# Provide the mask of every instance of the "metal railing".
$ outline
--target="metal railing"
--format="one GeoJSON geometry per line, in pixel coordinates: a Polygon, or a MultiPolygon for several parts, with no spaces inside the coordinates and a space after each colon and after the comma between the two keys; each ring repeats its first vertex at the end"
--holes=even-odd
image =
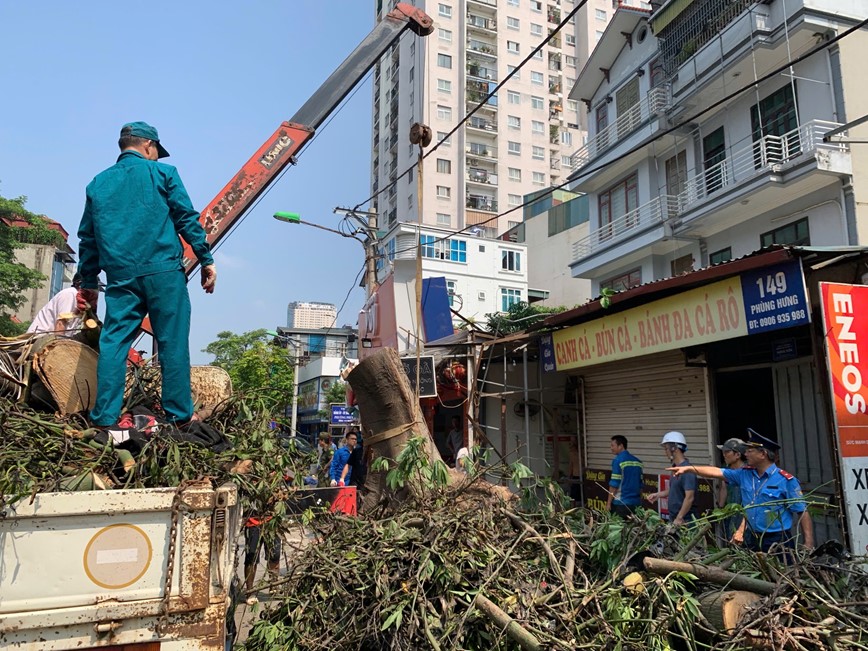
{"type": "Polygon", "coordinates": [[[662,195],[606,224],[601,226],[584,238],[575,242],[572,248],[572,260],[577,261],[590,256],[600,249],[622,240],[628,239],[632,234],[654,225],[662,223],[669,218],[677,215],[679,206],[677,196],[669,195],[662,195]]]}
{"type": "Polygon", "coordinates": [[[497,200],[491,197],[472,195],[468,193],[466,201],[466,207],[472,209],[493,212],[497,212],[497,200]]]}
{"type": "Polygon", "coordinates": [[[652,117],[661,113],[669,107],[670,101],[670,89],[667,83],[650,90],[642,100],[631,107],[617,118],[615,122],[609,125],[589,139],[586,144],[572,155],[572,171],[574,172],[582,168],[595,158],[624,139],[652,117]]]}
{"type": "Polygon", "coordinates": [[[497,31],[497,24],[495,20],[486,18],[469,13],[467,14],[467,22],[468,26],[491,31],[497,31]]]}
{"type": "Polygon", "coordinates": [[[497,124],[495,122],[474,116],[468,121],[467,126],[470,128],[478,129],[493,132],[497,132],[497,124]]]}
{"type": "Polygon", "coordinates": [[[467,45],[467,49],[473,52],[493,57],[497,56],[497,50],[496,45],[480,41],[473,39],[469,39],[467,45]]]}
{"type": "Polygon", "coordinates": [[[847,150],[847,145],[843,143],[823,143],[823,136],[840,124],[819,120],[812,120],[782,135],[767,135],[737,150],[729,151],[725,159],[711,166],[687,181],[684,191],[679,196],[685,209],[693,204],[704,200],[721,191],[765,173],[779,171],[789,163],[807,154],[813,154],[817,149],[836,150],[847,150]]]}
{"type": "Polygon", "coordinates": [[[684,190],[677,195],[663,195],[600,227],[589,235],[573,244],[573,260],[577,261],[592,255],[601,249],[629,238],[648,227],[679,215],[691,209],[694,205],[735,186],[770,172],[779,172],[819,150],[834,151],[849,151],[848,144],[839,142],[826,143],[822,140],[825,134],[841,125],[837,123],[819,120],[812,120],[782,135],[768,135],[742,148],[731,152],[725,159],[687,180],[684,190]]]}
{"type": "Polygon", "coordinates": [[[469,167],[466,176],[467,181],[483,184],[496,185],[498,184],[498,178],[496,173],[480,168],[469,167]]]}

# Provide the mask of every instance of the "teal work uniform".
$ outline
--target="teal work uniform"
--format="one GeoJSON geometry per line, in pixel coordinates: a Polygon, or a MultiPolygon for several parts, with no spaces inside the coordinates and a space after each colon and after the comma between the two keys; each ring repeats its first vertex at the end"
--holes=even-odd
{"type": "Polygon", "coordinates": [[[96,425],[112,425],[119,419],[123,401],[127,355],[144,317],[149,315],[157,344],[162,371],[162,406],[169,420],[184,422],[192,417],[193,409],[190,385],[189,337],[190,323],[190,302],[182,260],[181,236],[191,247],[201,265],[213,264],[213,258],[199,219],[175,167],[147,159],[135,150],[121,152],[116,164],[97,175],[87,187],[85,208],[78,233],[80,244],[79,270],[84,288],[97,288],[99,272],[105,271],[107,281],[105,290],[106,314],[100,340],[97,396],[91,419],[96,425]]]}

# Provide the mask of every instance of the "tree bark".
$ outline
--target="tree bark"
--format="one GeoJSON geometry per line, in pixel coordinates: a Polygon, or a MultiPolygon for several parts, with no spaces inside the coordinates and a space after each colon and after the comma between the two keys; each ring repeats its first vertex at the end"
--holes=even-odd
{"type": "Polygon", "coordinates": [[[646,570],[658,575],[664,575],[674,572],[685,572],[693,574],[703,581],[725,586],[731,589],[748,591],[764,595],[771,595],[777,590],[777,584],[725,571],[719,568],[706,566],[690,563],[671,561],[650,557],[646,557],[643,562],[646,570]]]}
{"type": "MultiPolygon", "coordinates": [[[[360,413],[366,457],[369,466],[374,459],[383,456],[395,459],[410,437],[420,436],[426,440],[426,452],[431,462],[442,460],[429,431],[417,397],[412,390],[397,353],[394,349],[384,348],[361,361],[346,378],[352,388],[360,413]]],[[[379,502],[385,489],[385,473],[368,472],[362,506],[367,509],[379,502]]]]}

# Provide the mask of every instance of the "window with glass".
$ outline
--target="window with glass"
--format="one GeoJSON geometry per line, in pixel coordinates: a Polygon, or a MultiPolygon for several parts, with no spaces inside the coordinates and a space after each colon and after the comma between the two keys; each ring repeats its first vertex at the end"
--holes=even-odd
{"type": "Polygon", "coordinates": [[[514,141],[508,141],[508,150],[509,154],[517,155],[521,153],[521,143],[514,141]]]}
{"type": "Polygon", "coordinates": [[[501,288],[501,311],[507,312],[513,304],[520,303],[522,299],[521,294],[521,290],[509,288],[501,288]]]}
{"type": "Polygon", "coordinates": [[[520,272],[521,270],[521,252],[517,251],[503,249],[501,253],[502,260],[501,265],[502,270],[520,272]]]}
{"type": "Polygon", "coordinates": [[[543,54],[542,50],[538,50],[533,53],[533,54],[532,58],[535,59],[539,60],[543,60],[543,54]]]}
{"type": "Polygon", "coordinates": [[[730,261],[732,258],[732,251],[730,246],[725,248],[714,252],[709,255],[709,264],[714,265],[724,263],[730,261]]]}
{"type": "Polygon", "coordinates": [[[726,167],[725,162],[726,156],[724,129],[722,126],[703,138],[703,161],[705,173],[705,180],[706,192],[710,194],[722,188],[726,179],[726,167]]]}
{"type": "Polygon", "coordinates": [[[535,23],[530,23],[530,31],[531,35],[536,36],[542,36],[543,32],[543,26],[535,23]]]}
{"type": "Polygon", "coordinates": [[[607,19],[607,13],[605,10],[597,9],[595,11],[595,18],[600,21],[606,21],[607,19]]]}
{"type": "Polygon", "coordinates": [[[438,12],[441,17],[451,18],[452,14],[452,7],[446,4],[440,3],[438,8],[438,12]]]}
{"type": "Polygon", "coordinates": [[[641,284],[641,268],[638,268],[608,279],[600,283],[600,290],[607,289],[617,292],[624,291],[641,284]]]}
{"type": "Polygon", "coordinates": [[[438,39],[446,43],[452,43],[452,31],[448,29],[438,28],[438,39]]]}
{"type": "Polygon", "coordinates": [[[565,54],[564,59],[565,65],[572,67],[576,67],[576,59],[574,56],[566,55],[565,54]]]}
{"type": "Polygon", "coordinates": [[[575,47],[576,43],[576,39],[574,34],[566,33],[565,36],[565,44],[568,46],[575,47]]]}
{"type": "Polygon", "coordinates": [[[451,93],[452,89],[452,83],[450,80],[438,79],[437,88],[439,92],[446,93],[451,93]]]}
{"type": "Polygon", "coordinates": [[[447,199],[451,197],[451,189],[449,186],[445,186],[437,185],[436,188],[436,193],[438,198],[447,198],[447,199]]]}
{"type": "Polygon", "coordinates": [[[447,120],[452,120],[452,111],[451,107],[442,105],[437,105],[437,115],[438,119],[447,120]]]}
{"type": "Polygon", "coordinates": [[[514,54],[519,54],[519,43],[517,42],[507,40],[507,51],[514,54]]]}
{"type": "Polygon", "coordinates": [[[437,225],[442,226],[451,226],[451,216],[446,213],[437,213],[436,216],[437,225]]]}
{"type": "Polygon", "coordinates": [[[545,126],[543,122],[534,120],[532,123],[532,133],[538,135],[544,135],[545,130],[545,126]]]}
{"type": "Polygon", "coordinates": [[[508,194],[508,202],[510,206],[516,206],[521,205],[522,201],[521,195],[515,194],[508,194]]]}
{"type": "Polygon", "coordinates": [[[437,173],[443,173],[447,174],[451,173],[451,161],[447,159],[443,159],[437,158],[437,173]]]}
{"type": "Polygon", "coordinates": [[[520,30],[520,22],[518,18],[512,17],[507,17],[507,29],[520,30]]]}
{"type": "MultiPolygon", "coordinates": [[[[443,144],[440,146],[451,146],[451,136],[448,136],[448,132],[438,131],[437,134],[437,141],[443,144]]],[[[440,117],[439,106],[438,108],[438,117],[440,117]]]]}
{"type": "Polygon", "coordinates": [[[521,121],[520,117],[510,115],[508,118],[508,127],[511,129],[520,129],[521,125],[521,121]]]}
{"type": "Polygon", "coordinates": [[[538,146],[532,146],[532,158],[535,160],[544,160],[545,156],[545,148],[538,146]]]}
{"type": "Polygon", "coordinates": [[[536,185],[545,185],[545,174],[542,172],[532,172],[532,182],[536,185]]]}
{"type": "Polygon", "coordinates": [[[765,247],[775,244],[802,246],[806,246],[810,245],[809,221],[807,216],[796,221],[764,233],[760,236],[761,242],[761,247],[765,247]]]}
{"type": "Polygon", "coordinates": [[[542,4],[541,0],[531,0],[530,4],[531,6],[531,10],[535,12],[542,12],[542,4]]]}
{"type": "Polygon", "coordinates": [[[396,250],[396,239],[394,238],[387,243],[387,256],[390,261],[395,260],[396,250]]]}
{"type": "Polygon", "coordinates": [[[517,70],[517,67],[512,65],[507,65],[507,73],[509,74],[515,71],[515,74],[510,78],[514,80],[518,80],[521,78],[520,74],[520,70],[517,70]]]}
{"type": "Polygon", "coordinates": [[[452,67],[452,57],[453,56],[441,53],[438,53],[437,58],[437,65],[442,68],[451,69],[452,67]]]}
{"type": "Polygon", "coordinates": [[[541,72],[531,71],[531,80],[532,84],[537,85],[544,85],[544,74],[541,72]]]}
{"type": "Polygon", "coordinates": [[[540,110],[544,109],[544,98],[536,96],[531,96],[531,107],[534,109],[540,109],[540,110]]]}
{"type": "Polygon", "coordinates": [[[457,284],[455,280],[446,279],[447,294],[450,308],[455,307],[455,298],[457,295],[457,284]]]}
{"type": "Polygon", "coordinates": [[[520,3],[519,4],[519,0],[507,0],[507,5],[509,6],[518,7],[520,3]]]}
{"type": "Polygon", "coordinates": [[[451,239],[444,240],[431,235],[421,235],[420,240],[421,248],[423,257],[461,263],[466,263],[467,255],[467,246],[465,240],[451,239]]]}
{"type": "Polygon", "coordinates": [[[521,181],[521,170],[518,168],[513,168],[509,167],[508,170],[508,175],[510,180],[517,181],[521,181]]]}
{"type": "MultiPolygon", "coordinates": [[[[598,195],[598,203],[600,227],[600,239],[607,239],[615,233],[613,223],[638,208],[638,176],[635,172],[625,179],[604,191],[598,195]]],[[[621,225],[618,230],[631,226],[632,224],[621,225]]]]}
{"type": "Polygon", "coordinates": [[[521,96],[519,92],[511,91],[507,92],[508,99],[508,103],[517,105],[521,103],[521,96]]]}
{"type": "Polygon", "coordinates": [[[565,145],[572,145],[572,133],[565,130],[560,133],[561,143],[565,145]]]}

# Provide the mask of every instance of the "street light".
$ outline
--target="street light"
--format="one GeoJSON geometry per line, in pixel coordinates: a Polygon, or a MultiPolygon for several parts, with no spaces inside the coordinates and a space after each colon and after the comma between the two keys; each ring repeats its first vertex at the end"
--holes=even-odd
{"type": "Polygon", "coordinates": [[[266,330],[266,334],[285,341],[293,345],[294,350],[293,377],[293,384],[291,410],[291,431],[290,436],[295,438],[297,431],[297,413],[298,391],[298,376],[300,352],[302,343],[272,330],[266,330]]]}

